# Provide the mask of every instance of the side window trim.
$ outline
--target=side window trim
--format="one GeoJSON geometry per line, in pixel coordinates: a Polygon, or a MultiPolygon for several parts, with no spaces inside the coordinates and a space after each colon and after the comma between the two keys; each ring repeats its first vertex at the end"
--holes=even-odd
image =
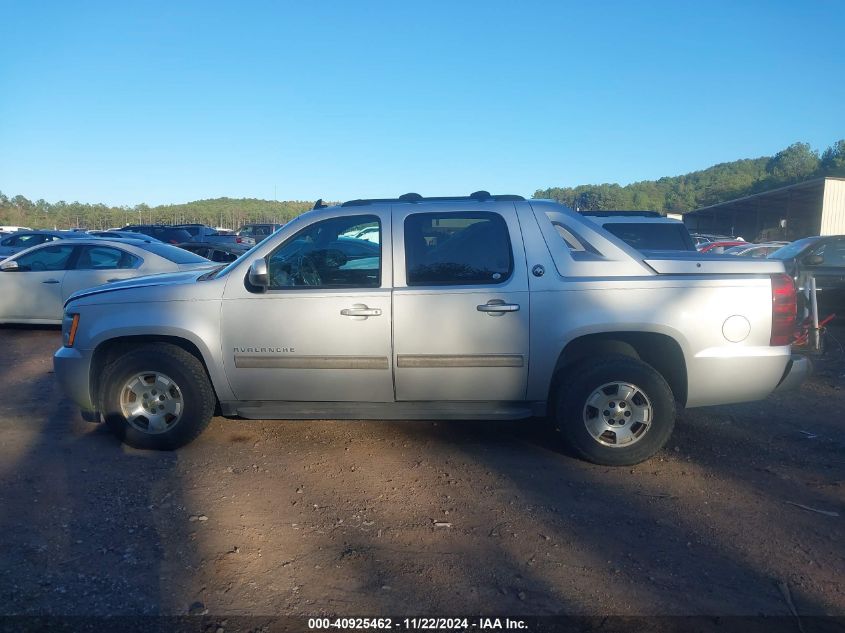
{"type": "MultiPolygon", "coordinates": [[[[375,290],[383,287],[385,280],[385,250],[384,246],[385,228],[385,218],[379,213],[372,212],[352,215],[337,215],[316,220],[290,236],[264,257],[270,272],[271,284],[266,290],[278,293],[292,291],[307,290],[324,291],[329,290],[352,291],[375,290]],[[378,227],[380,238],[378,246],[378,262],[377,277],[373,285],[329,284],[276,285],[272,283],[273,274],[272,259],[274,255],[317,227],[321,224],[346,219],[357,219],[359,224],[363,224],[375,222],[378,227]]],[[[262,237],[269,237],[272,233],[262,237]]],[[[349,226],[354,227],[355,223],[349,226]]],[[[340,235],[335,236],[336,240],[340,235]]]]}
{"type": "MultiPolygon", "coordinates": [[[[434,211],[424,210],[406,215],[401,228],[401,236],[403,240],[405,282],[408,287],[419,288],[426,288],[467,286],[484,288],[495,287],[505,284],[512,279],[516,271],[516,265],[514,253],[514,246],[507,220],[503,215],[495,211],[479,210],[455,211],[434,211]],[[504,231],[508,261],[506,274],[494,271],[489,281],[480,281],[476,279],[467,279],[455,278],[451,280],[425,280],[415,281],[410,267],[411,261],[410,253],[413,247],[409,248],[409,220],[416,222],[418,218],[424,220],[425,215],[438,222],[445,220],[467,220],[492,221],[491,225],[504,231]]],[[[448,237],[444,244],[470,227],[471,224],[460,231],[457,231],[448,237]]],[[[465,264],[452,262],[457,267],[465,264]]],[[[427,251],[426,257],[435,251],[427,251]]],[[[425,237],[421,235],[412,237],[425,237]]]]}

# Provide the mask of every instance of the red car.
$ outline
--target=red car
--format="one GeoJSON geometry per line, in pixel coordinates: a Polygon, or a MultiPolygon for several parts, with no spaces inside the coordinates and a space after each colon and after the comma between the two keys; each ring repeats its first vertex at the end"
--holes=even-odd
{"type": "Polygon", "coordinates": [[[736,246],[749,244],[744,241],[720,241],[718,242],[712,242],[704,244],[698,249],[700,253],[722,254],[727,249],[736,246]]]}

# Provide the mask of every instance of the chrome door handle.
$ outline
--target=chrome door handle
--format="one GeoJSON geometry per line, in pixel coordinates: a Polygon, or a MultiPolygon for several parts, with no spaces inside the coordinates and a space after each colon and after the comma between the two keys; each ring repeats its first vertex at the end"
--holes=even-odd
{"type": "Polygon", "coordinates": [[[42,283],[47,284],[56,284],[61,283],[57,280],[53,279],[49,279],[49,280],[42,281],[42,283]]]}
{"type": "Polygon", "coordinates": [[[508,304],[501,300],[494,299],[487,302],[487,304],[478,305],[476,309],[480,312],[494,313],[515,312],[520,310],[520,304],[508,304]]]}
{"type": "Polygon", "coordinates": [[[356,306],[340,310],[340,314],[344,316],[357,317],[362,317],[379,316],[382,314],[382,310],[377,308],[369,308],[366,306],[356,306]]]}

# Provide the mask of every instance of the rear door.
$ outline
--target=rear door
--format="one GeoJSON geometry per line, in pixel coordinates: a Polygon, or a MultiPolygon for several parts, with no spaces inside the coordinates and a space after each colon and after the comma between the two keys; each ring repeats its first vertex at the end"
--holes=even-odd
{"type": "Polygon", "coordinates": [[[528,369],[529,329],[529,294],[523,242],[515,209],[512,202],[494,202],[454,205],[445,202],[395,206],[393,222],[395,286],[394,291],[394,335],[396,400],[401,401],[519,401],[525,399],[528,369]]]}
{"type": "Polygon", "coordinates": [[[73,264],[64,277],[62,288],[62,294],[65,300],[76,291],[104,284],[113,281],[117,281],[133,277],[139,274],[137,270],[143,263],[141,258],[126,251],[111,246],[87,245],[80,245],[73,264]]]}

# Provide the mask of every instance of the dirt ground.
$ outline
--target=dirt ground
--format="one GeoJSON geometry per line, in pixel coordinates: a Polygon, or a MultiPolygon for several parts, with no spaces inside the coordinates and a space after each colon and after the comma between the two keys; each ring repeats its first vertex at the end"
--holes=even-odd
{"type": "Polygon", "coordinates": [[[601,468],[573,459],[534,423],[427,422],[243,421],[216,419],[197,441],[175,453],[129,450],[98,425],[85,423],[61,393],[52,374],[52,353],[61,343],[57,329],[0,328],[0,536],[0,614],[188,614],[343,614],[623,614],[790,615],[784,585],[800,615],[845,614],[845,395],[845,364],[827,366],[798,392],[757,403],[681,412],[674,437],[659,456],[634,468],[601,468]]]}

